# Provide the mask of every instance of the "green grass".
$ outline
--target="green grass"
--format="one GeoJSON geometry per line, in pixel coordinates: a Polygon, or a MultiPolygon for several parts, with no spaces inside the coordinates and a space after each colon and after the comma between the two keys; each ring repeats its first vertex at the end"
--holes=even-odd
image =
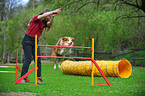
{"type": "MultiPolygon", "coordinates": [[[[53,68],[53,64],[51,63],[43,63],[42,66],[42,75],[45,85],[30,85],[18,84],[14,84],[15,78],[15,74],[9,73],[0,73],[0,94],[3,93],[8,93],[13,92],[22,94],[21,93],[23,92],[36,93],[33,95],[42,96],[80,96],[78,95],[83,96],[144,96],[145,94],[145,67],[135,67],[132,76],[126,79],[122,78],[107,77],[110,82],[112,85],[112,87],[106,86],[89,86],[91,83],[91,77],[89,76],[85,76],[67,75],[63,74],[60,69],[54,70],[53,68]]],[[[95,84],[106,84],[105,80],[101,77],[95,77],[94,82],[95,80],[95,84]]],[[[28,76],[30,80],[34,82],[34,72],[28,76]]],[[[34,67],[33,63],[30,67],[30,68],[34,67]]],[[[21,67],[22,67],[22,65],[18,65],[21,67]]],[[[20,75],[19,73],[18,78],[20,75]]]]}

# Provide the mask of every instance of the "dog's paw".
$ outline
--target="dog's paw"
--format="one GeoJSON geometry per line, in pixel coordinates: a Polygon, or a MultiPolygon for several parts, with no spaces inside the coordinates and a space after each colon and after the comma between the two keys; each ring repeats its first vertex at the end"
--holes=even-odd
{"type": "Polygon", "coordinates": [[[54,71],[56,68],[56,63],[54,66],[54,71]]]}
{"type": "Polygon", "coordinates": [[[60,69],[60,64],[58,64],[58,68],[60,69]]]}

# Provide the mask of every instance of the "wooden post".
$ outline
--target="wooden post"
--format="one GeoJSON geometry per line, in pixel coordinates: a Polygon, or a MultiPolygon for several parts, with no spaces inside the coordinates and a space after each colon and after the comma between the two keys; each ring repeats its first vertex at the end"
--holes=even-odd
{"type": "Polygon", "coordinates": [[[133,49],[132,48],[133,54],[133,62],[136,67],[136,65],[135,54],[135,50],[133,49]]]}

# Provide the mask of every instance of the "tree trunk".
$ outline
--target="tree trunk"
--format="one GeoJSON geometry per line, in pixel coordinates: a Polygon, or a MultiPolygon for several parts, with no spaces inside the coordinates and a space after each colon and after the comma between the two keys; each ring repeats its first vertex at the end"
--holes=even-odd
{"type": "Polygon", "coordinates": [[[8,52],[8,57],[7,62],[9,65],[10,61],[10,52],[8,52]]]}
{"type": "Polygon", "coordinates": [[[21,62],[23,65],[23,50],[22,48],[21,55],[21,62]]]}
{"type": "Polygon", "coordinates": [[[141,8],[143,11],[144,13],[145,11],[145,0],[141,0],[142,3],[141,8]]]}
{"type": "Polygon", "coordinates": [[[5,21],[4,34],[4,45],[3,58],[3,65],[6,61],[6,37],[7,39],[6,33],[7,21],[6,19],[5,21]]]}

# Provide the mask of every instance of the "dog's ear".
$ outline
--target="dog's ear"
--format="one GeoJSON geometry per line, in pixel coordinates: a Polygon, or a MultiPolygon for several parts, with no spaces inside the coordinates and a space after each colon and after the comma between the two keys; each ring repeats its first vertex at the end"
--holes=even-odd
{"type": "Polygon", "coordinates": [[[75,39],[75,38],[70,39],[72,40],[73,43],[75,39]]]}
{"type": "Polygon", "coordinates": [[[67,41],[69,39],[67,37],[63,37],[62,39],[63,41],[67,41]]]}
{"type": "Polygon", "coordinates": [[[75,38],[71,38],[72,42],[72,46],[74,46],[74,42],[75,38]]]}

